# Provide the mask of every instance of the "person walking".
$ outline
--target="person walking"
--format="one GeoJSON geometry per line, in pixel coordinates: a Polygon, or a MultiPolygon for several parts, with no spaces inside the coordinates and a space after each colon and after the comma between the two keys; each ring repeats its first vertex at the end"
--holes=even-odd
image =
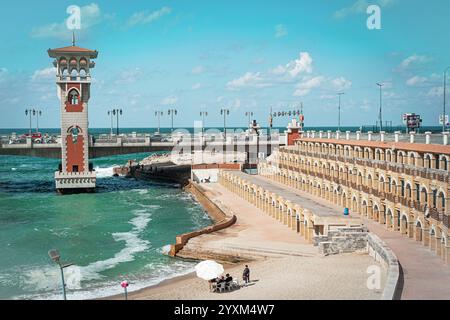
{"type": "Polygon", "coordinates": [[[245,268],[243,272],[243,282],[244,280],[245,284],[248,284],[250,281],[250,270],[248,266],[249,265],[245,265],[245,268]]]}

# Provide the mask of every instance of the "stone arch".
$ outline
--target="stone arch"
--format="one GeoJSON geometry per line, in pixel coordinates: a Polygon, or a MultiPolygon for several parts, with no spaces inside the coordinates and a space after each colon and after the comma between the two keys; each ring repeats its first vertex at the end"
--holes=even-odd
{"type": "Polygon", "coordinates": [[[415,224],[415,237],[416,241],[421,242],[422,242],[423,238],[422,234],[423,232],[423,223],[418,219],[415,224]]]}
{"type": "Polygon", "coordinates": [[[409,226],[409,219],[407,215],[408,214],[403,213],[401,214],[400,223],[400,231],[402,235],[408,235],[409,233],[408,224],[409,226]]]}

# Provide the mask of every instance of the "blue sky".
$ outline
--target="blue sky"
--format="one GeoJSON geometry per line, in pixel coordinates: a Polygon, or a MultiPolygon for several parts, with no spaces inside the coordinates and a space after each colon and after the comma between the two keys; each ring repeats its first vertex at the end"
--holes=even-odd
{"type": "MultiPolygon", "coordinates": [[[[125,111],[121,124],[127,127],[156,127],[154,112],[157,108],[165,110],[175,105],[180,114],[175,120],[176,127],[191,127],[202,109],[208,111],[207,126],[221,126],[220,109],[225,107],[231,110],[229,122],[237,126],[246,126],[245,112],[253,111],[255,119],[266,126],[270,107],[275,111],[295,108],[303,101],[307,126],[337,126],[337,93],[343,90],[342,107],[342,125],[373,125],[378,117],[379,93],[376,82],[385,82],[383,119],[400,125],[403,112],[421,113],[425,125],[436,125],[443,105],[443,70],[450,65],[450,41],[448,41],[450,2],[439,0],[428,1],[412,0],[376,0],[216,1],[156,1],[152,0],[114,1],[31,1],[18,0],[1,2],[0,39],[0,128],[27,127],[28,121],[24,114],[25,108],[34,107],[44,111],[41,127],[59,127],[59,107],[51,62],[45,50],[70,45],[71,33],[65,26],[66,8],[70,5],[82,6],[82,30],[77,32],[77,45],[100,51],[96,68],[91,72],[94,78],[89,111],[91,127],[109,127],[108,108],[119,107],[125,111]],[[381,7],[382,30],[368,30],[366,7],[374,3],[381,7]]],[[[170,126],[169,116],[162,118],[162,126],[170,126]]],[[[281,127],[288,121],[279,119],[274,124],[281,127]]]]}

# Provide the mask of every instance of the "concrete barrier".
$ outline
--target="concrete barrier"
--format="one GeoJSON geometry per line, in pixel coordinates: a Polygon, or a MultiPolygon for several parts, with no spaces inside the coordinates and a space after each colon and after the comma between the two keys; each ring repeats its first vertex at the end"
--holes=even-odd
{"type": "Polygon", "coordinates": [[[190,183],[185,189],[194,195],[206,210],[208,214],[215,222],[213,225],[200,230],[188,233],[183,234],[176,237],[176,243],[172,245],[170,250],[169,255],[173,257],[187,244],[190,239],[206,234],[208,234],[222,230],[227,228],[235,224],[237,220],[236,215],[228,216],[214,203],[206,196],[203,189],[198,185],[194,183],[190,183]]]}
{"type": "Polygon", "coordinates": [[[397,258],[394,252],[377,236],[372,233],[369,233],[368,238],[368,247],[369,255],[373,257],[376,261],[382,264],[387,270],[387,277],[381,300],[395,300],[399,299],[401,288],[400,284],[401,280],[401,268],[397,258]]]}

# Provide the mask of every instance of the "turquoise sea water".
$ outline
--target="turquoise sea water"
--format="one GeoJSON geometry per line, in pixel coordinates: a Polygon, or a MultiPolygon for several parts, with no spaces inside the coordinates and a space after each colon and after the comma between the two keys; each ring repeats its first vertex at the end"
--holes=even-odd
{"type": "Polygon", "coordinates": [[[48,250],[55,248],[60,251],[63,262],[71,262],[75,265],[65,270],[69,299],[86,299],[121,293],[120,281],[127,280],[131,283],[129,290],[136,290],[174,276],[190,272],[196,263],[168,257],[164,253],[177,235],[207,226],[212,222],[198,203],[175,185],[153,183],[112,177],[112,166],[124,164],[128,159],[141,159],[148,155],[119,156],[94,160],[94,166],[98,172],[97,193],[62,196],[55,194],[53,176],[59,160],[4,156],[0,156],[0,299],[61,299],[61,283],[59,269],[47,255],[48,250]]]}

